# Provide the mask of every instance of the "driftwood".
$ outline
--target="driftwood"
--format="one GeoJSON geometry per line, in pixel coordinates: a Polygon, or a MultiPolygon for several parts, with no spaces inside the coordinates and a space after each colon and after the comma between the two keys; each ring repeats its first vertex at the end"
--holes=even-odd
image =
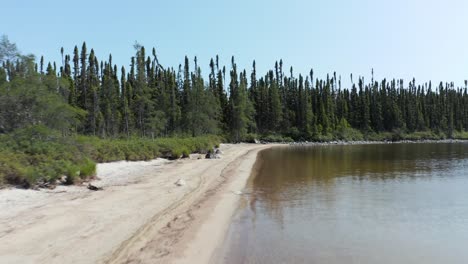
{"type": "Polygon", "coordinates": [[[88,184],[87,188],[90,190],[95,191],[103,190],[103,189],[102,187],[98,187],[91,184],[88,184]]]}

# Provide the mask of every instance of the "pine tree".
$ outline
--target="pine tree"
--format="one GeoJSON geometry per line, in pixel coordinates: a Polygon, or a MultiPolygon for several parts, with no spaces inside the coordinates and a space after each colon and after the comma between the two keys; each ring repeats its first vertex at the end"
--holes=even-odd
{"type": "Polygon", "coordinates": [[[180,134],[193,136],[222,133],[231,137],[234,142],[244,140],[249,133],[258,133],[260,137],[271,135],[289,136],[297,140],[347,138],[357,135],[368,136],[374,133],[391,132],[396,135],[428,130],[433,133],[451,137],[468,130],[468,80],[463,87],[456,87],[454,83],[440,83],[433,87],[431,82],[419,84],[413,79],[407,83],[400,79],[375,81],[373,69],[371,81],[367,84],[361,76],[355,85],[351,74],[351,87],[342,87],[341,79],[335,72],[323,79],[315,78],[312,69],[307,77],[300,74],[296,77],[291,66],[289,75],[283,73],[283,61],[275,62],[274,68],[261,77],[253,60],[249,81],[246,71],[238,68],[233,58],[226,83],[226,67],[219,65],[219,57],[210,60],[208,77],[206,84],[196,58],[191,71],[187,56],[177,72],[160,64],[153,47],[151,56],[146,56],[144,47],[136,43],[129,71],[122,67],[119,75],[110,55],[108,61],[99,61],[93,49],[89,50],[84,42],[80,51],[76,45],[71,56],[64,53],[64,48],[59,49],[62,61],[59,69],[55,62],[46,63],[42,56],[36,64],[33,56],[22,56],[15,50],[7,50],[13,45],[2,38],[0,42],[1,63],[0,68],[0,106],[3,113],[0,117],[0,132],[10,131],[31,124],[43,123],[60,130],[65,134],[76,132],[103,137],[113,137],[138,135],[144,137],[160,137],[180,134]],[[53,108],[59,105],[66,111],[50,114],[53,108]],[[34,97],[40,93],[48,94],[46,98],[34,97]],[[64,126],[51,119],[57,117],[64,126]],[[42,102],[49,100],[53,102],[48,106],[42,102]]]}
{"type": "Polygon", "coordinates": [[[253,130],[254,125],[253,120],[253,114],[254,110],[253,106],[248,97],[246,72],[244,71],[240,73],[240,77],[238,80],[237,67],[234,61],[234,57],[232,57],[232,64],[230,88],[230,98],[229,96],[230,104],[230,129],[232,137],[235,142],[239,142],[245,137],[248,132],[253,130]]]}
{"type": "Polygon", "coordinates": [[[283,113],[281,101],[277,83],[273,77],[273,73],[271,70],[267,76],[268,80],[268,85],[267,83],[268,89],[268,104],[269,108],[267,112],[267,119],[266,123],[269,131],[273,133],[277,131],[282,123],[282,117],[283,113]]]}

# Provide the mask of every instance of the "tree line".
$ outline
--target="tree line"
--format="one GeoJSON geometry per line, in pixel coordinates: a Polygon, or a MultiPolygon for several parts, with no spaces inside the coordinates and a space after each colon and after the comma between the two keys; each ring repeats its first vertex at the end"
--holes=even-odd
{"type": "Polygon", "coordinates": [[[295,74],[293,68],[283,69],[283,61],[279,60],[265,75],[257,73],[255,61],[249,71],[238,68],[233,56],[228,67],[220,66],[218,55],[209,61],[209,72],[206,79],[202,74],[200,64],[196,57],[191,60],[187,57],[178,68],[166,67],[160,64],[155,49],[148,51],[143,46],[136,44],[129,68],[119,67],[113,63],[111,54],[106,60],[99,60],[93,49],[89,49],[85,43],[74,48],[73,54],[68,55],[61,49],[62,60],[59,67],[54,63],[45,63],[42,56],[37,63],[33,56],[21,56],[16,51],[16,47],[3,36],[0,74],[0,133],[8,133],[16,129],[37,124],[45,124],[66,134],[75,133],[110,138],[135,136],[148,137],[161,137],[185,135],[194,136],[209,134],[222,134],[235,142],[267,135],[277,135],[299,140],[347,139],[354,133],[368,135],[386,132],[405,132],[430,131],[452,137],[455,131],[468,131],[468,92],[466,80],[464,87],[455,87],[454,83],[417,83],[414,79],[406,83],[402,79],[374,80],[373,73],[370,80],[350,75],[351,87],[342,87],[341,77],[334,73],[323,79],[317,78],[312,69],[307,75],[295,74]]]}

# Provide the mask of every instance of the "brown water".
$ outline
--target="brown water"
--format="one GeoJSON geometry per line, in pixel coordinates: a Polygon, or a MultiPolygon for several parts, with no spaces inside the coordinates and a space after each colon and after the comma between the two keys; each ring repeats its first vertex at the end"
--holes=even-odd
{"type": "Polygon", "coordinates": [[[229,263],[373,263],[468,263],[468,144],[463,143],[441,144],[422,143],[418,144],[408,144],[288,147],[270,149],[260,153],[258,167],[259,173],[248,185],[242,204],[231,225],[225,247],[218,262],[229,263]]]}

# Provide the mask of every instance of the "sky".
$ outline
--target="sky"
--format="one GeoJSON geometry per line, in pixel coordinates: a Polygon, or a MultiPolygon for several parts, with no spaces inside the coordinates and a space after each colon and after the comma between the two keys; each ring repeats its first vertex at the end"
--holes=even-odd
{"type": "Polygon", "coordinates": [[[61,65],[60,48],[70,55],[75,45],[80,46],[85,40],[88,48],[93,48],[99,59],[107,59],[110,53],[118,66],[128,66],[134,53],[133,44],[137,42],[145,46],[148,51],[155,46],[161,65],[177,68],[186,55],[192,60],[196,55],[204,76],[208,75],[209,59],[219,54],[221,64],[229,69],[231,56],[235,57],[238,68],[251,70],[252,61],[256,60],[258,74],[265,74],[267,70],[273,69],[275,61],[282,59],[286,72],[293,65],[296,76],[300,73],[307,75],[312,68],[316,77],[324,78],[335,71],[342,76],[344,84],[352,72],[353,76],[365,76],[367,81],[373,67],[375,78],[402,78],[409,82],[413,77],[420,83],[428,81],[454,81],[456,85],[461,85],[468,76],[468,0],[395,0],[391,1],[375,0],[329,0],[325,1],[307,0],[268,1],[252,0],[223,1],[219,0],[180,0],[110,1],[16,0],[1,2],[0,35],[6,34],[10,41],[16,43],[21,52],[44,56],[46,61],[55,61],[61,65]]]}

